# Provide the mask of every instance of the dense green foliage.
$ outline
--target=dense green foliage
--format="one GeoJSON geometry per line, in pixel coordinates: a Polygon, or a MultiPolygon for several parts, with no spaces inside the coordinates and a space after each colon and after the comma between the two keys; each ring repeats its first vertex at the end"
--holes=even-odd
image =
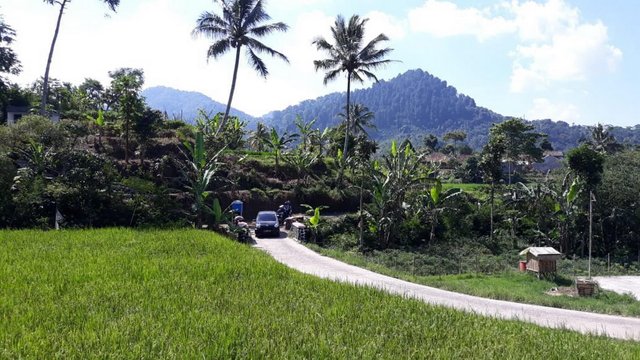
{"type": "Polygon", "coordinates": [[[0,322],[0,356],[8,358],[87,358],[107,356],[122,358],[164,358],[168,357],[245,358],[509,358],[537,356],[542,348],[553,358],[603,358],[632,359],[640,356],[638,344],[582,335],[564,330],[553,330],[515,321],[504,321],[432,306],[420,302],[386,294],[378,290],[336,283],[300,274],[278,263],[262,252],[224,239],[209,232],[187,231],[153,231],[110,230],[54,232],[25,231],[0,233],[0,318],[9,320],[0,322]]]}

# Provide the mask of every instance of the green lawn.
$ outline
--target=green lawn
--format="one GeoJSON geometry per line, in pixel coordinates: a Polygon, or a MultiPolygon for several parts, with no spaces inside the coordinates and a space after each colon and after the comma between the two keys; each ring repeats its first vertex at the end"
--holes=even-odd
{"type": "Polygon", "coordinates": [[[330,282],[295,272],[278,263],[262,252],[206,232],[190,230],[141,232],[128,230],[109,230],[48,232],[28,231],[0,231],[0,358],[337,358],[353,359],[368,358],[526,358],[541,354],[553,358],[599,358],[640,359],[640,344],[587,336],[567,331],[548,329],[513,321],[500,321],[431,306],[371,289],[330,282]]]}
{"type": "Polygon", "coordinates": [[[573,286],[570,278],[561,276],[554,280],[539,280],[531,274],[509,271],[491,275],[479,274],[446,275],[426,276],[416,276],[406,270],[410,264],[398,264],[398,268],[394,268],[378,263],[375,258],[367,257],[355,252],[347,252],[310,245],[314,250],[354,265],[366,268],[376,272],[413,282],[457,292],[495,299],[534,304],[553,307],[611,314],[640,317],[640,302],[629,295],[622,295],[609,291],[601,291],[594,297],[583,297],[553,296],[545,293],[553,288],[573,286]]]}

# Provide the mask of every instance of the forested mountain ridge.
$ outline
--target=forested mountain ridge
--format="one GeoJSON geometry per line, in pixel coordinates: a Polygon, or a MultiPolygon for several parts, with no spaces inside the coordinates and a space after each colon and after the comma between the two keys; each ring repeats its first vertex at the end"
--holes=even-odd
{"type": "MultiPolygon", "coordinates": [[[[378,129],[369,133],[373,138],[380,141],[407,137],[416,139],[425,134],[433,134],[440,137],[449,131],[462,130],[468,134],[467,143],[477,150],[486,143],[490,127],[494,123],[503,121],[505,117],[486,108],[477,106],[473,98],[458,92],[456,88],[427,72],[418,69],[408,71],[389,80],[373,84],[370,88],[355,90],[352,94],[352,102],[364,104],[375,114],[374,123],[378,129]]],[[[307,100],[283,110],[272,112],[264,116],[263,120],[268,125],[293,131],[295,129],[294,120],[299,114],[306,121],[317,119],[316,126],[322,128],[335,125],[340,121],[337,114],[344,112],[346,93],[334,93],[311,100],[307,100]]],[[[561,150],[575,147],[580,140],[588,136],[589,130],[586,126],[570,125],[565,122],[546,119],[530,121],[538,131],[548,134],[553,147],[561,150]]],[[[640,144],[640,127],[631,128],[611,127],[611,132],[620,143],[640,144]]]]}
{"type": "MultiPolygon", "coordinates": [[[[208,113],[215,114],[219,112],[224,112],[226,105],[216,101],[201,93],[190,91],[184,91],[162,86],[146,88],[141,94],[146,98],[147,103],[151,108],[166,112],[170,119],[180,119],[189,123],[194,123],[199,109],[203,109],[208,113]]],[[[242,119],[247,121],[253,123],[256,118],[232,107],[230,113],[232,115],[238,116],[242,119]]]]}
{"type": "MultiPolygon", "coordinates": [[[[375,115],[374,122],[378,129],[370,133],[377,141],[391,138],[412,137],[417,134],[432,133],[440,136],[451,130],[464,129],[469,135],[469,143],[475,147],[480,147],[486,139],[487,130],[492,123],[502,121],[504,117],[485,108],[478,107],[472,98],[460,93],[446,82],[422,70],[410,70],[388,81],[382,80],[369,88],[356,90],[352,94],[352,102],[366,105],[375,115]]],[[[300,115],[306,120],[318,119],[316,125],[321,128],[337,124],[339,120],[336,114],[344,112],[346,93],[333,93],[314,100],[308,100],[280,111],[275,111],[264,117],[269,125],[292,129],[295,116],[300,115]]]]}
{"type": "MultiPolygon", "coordinates": [[[[360,103],[366,106],[375,114],[374,123],[378,129],[368,132],[375,140],[382,141],[407,137],[416,140],[426,134],[433,134],[440,137],[449,131],[462,130],[467,133],[467,142],[473,149],[479,149],[486,143],[489,130],[492,124],[503,121],[505,117],[486,108],[478,106],[473,98],[458,92],[456,88],[423,70],[410,70],[389,80],[382,80],[368,88],[352,91],[352,103],[360,103]]],[[[341,120],[336,114],[343,113],[346,100],[346,92],[329,94],[312,100],[306,100],[282,110],[270,112],[260,120],[232,107],[231,114],[237,115],[248,123],[249,128],[253,128],[256,121],[261,121],[270,126],[296,132],[294,121],[299,114],[306,121],[317,119],[315,127],[322,129],[328,126],[334,126],[341,120]]],[[[198,92],[183,91],[165,87],[151,87],[142,92],[151,107],[167,113],[170,118],[180,118],[192,124],[200,108],[212,113],[223,112],[226,106],[198,92]]],[[[547,134],[554,148],[562,150],[574,147],[583,139],[589,137],[589,128],[581,125],[571,125],[565,122],[547,119],[530,121],[538,131],[547,134]]],[[[611,127],[610,131],[620,143],[640,144],[640,126],[629,128],[611,127]]]]}

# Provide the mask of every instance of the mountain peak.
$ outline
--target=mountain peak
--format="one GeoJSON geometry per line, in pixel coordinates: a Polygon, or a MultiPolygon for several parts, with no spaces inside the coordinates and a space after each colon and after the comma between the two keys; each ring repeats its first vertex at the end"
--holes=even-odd
{"type": "MultiPolygon", "coordinates": [[[[142,93],[150,107],[167,113],[169,117],[182,120],[189,123],[193,123],[198,115],[198,110],[201,109],[213,114],[225,111],[226,105],[214,100],[200,92],[180,90],[165,86],[156,86],[145,89],[142,93]]],[[[254,117],[232,107],[230,113],[232,115],[238,116],[244,120],[251,122],[256,121],[254,117]]]]}

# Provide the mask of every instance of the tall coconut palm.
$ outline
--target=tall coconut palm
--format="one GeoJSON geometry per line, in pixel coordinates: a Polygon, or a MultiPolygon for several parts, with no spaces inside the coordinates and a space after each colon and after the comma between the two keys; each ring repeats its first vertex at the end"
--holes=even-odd
{"type": "MultiPolygon", "coordinates": [[[[344,17],[338,15],[334,24],[331,28],[333,44],[321,37],[316,38],[313,42],[317,49],[326,52],[329,57],[326,59],[313,61],[316,71],[321,70],[326,71],[323,81],[325,85],[330,81],[335,80],[342,72],[346,72],[347,78],[347,97],[345,109],[350,109],[350,103],[351,81],[363,83],[365,78],[378,82],[377,77],[371,72],[392,61],[384,58],[393,50],[389,48],[377,49],[379,43],[389,40],[387,36],[381,33],[368,43],[364,43],[365,26],[368,19],[362,19],[357,15],[353,15],[346,24],[344,17]]],[[[350,128],[350,112],[347,111],[344,148],[343,155],[348,156],[348,140],[350,128]]]]}
{"type": "Polygon", "coordinates": [[[222,8],[222,16],[211,12],[203,12],[197,20],[196,26],[192,32],[194,36],[204,35],[216,41],[208,48],[207,57],[216,59],[224,54],[232,48],[235,49],[235,62],[230,92],[224,116],[216,135],[223,129],[227,121],[235,90],[240,57],[241,48],[245,46],[250,65],[263,77],[267,78],[268,72],[265,62],[255,53],[265,53],[280,58],[288,63],[288,58],[281,53],[267,46],[256,39],[277,31],[287,32],[289,26],[281,22],[266,24],[261,23],[272,19],[264,10],[264,0],[218,0],[222,8]]]}
{"type": "MultiPolygon", "coordinates": [[[[49,88],[48,84],[49,78],[50,66],[52,61],[54,49],[56,44],[60,28],[60,26],[63,14],[66,7],[73,0],[42,0],[47,4],[60,6],[54,34],[50,48],[45,71],[42,95],[41,100],[41,114],[46,114],[46,110],[49,88]]],[[[114,13],[121,0],[100,0],[105,3],[114,13]]]]}

